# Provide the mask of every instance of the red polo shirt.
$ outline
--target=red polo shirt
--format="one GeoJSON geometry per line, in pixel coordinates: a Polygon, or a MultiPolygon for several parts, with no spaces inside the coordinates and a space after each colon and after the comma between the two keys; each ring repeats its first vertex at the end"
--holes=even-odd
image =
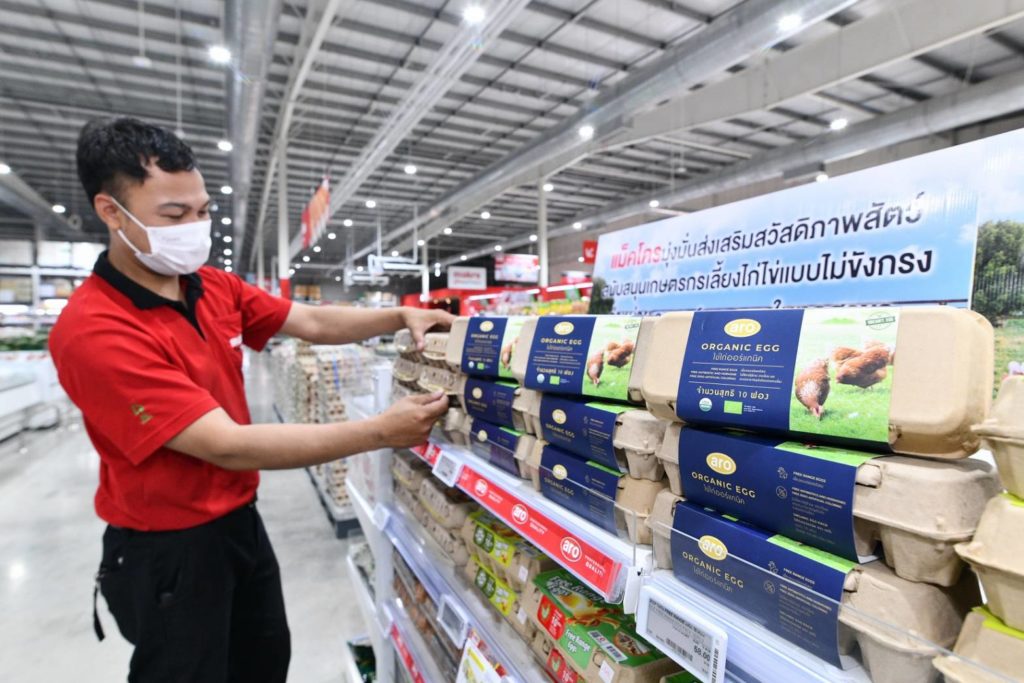
{"type": "Polygon", "coordinates": [[[101,459],[99,485],[94,504],[99,516],[112,525],[145,531],[182,529],[209,522],[253,500],[258,485],[259,472],[233,472],[165,447],[166,443],[198,418],[220,406],[239,424],[251,423],[242,376],[242,343],[258,351],[281,329],[292,303],[268,294],[223,271],[207,267],[181,280],[185,290],[185,303],[168,300],[138,285],[111,266],[105,252],[98,260],[94,272],[73,295],[50,334],[50,348],[62,386],[83,415],[86,430],[101,459]]]}

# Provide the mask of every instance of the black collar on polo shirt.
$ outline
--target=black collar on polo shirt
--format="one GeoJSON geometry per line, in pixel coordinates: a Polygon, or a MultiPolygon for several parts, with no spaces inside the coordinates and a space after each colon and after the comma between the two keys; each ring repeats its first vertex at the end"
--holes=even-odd
{"type": "Polygon", "coordinates": [[[182,314],[202,336],[203,334],[195,314],[196,304],[203,295],[204,289],[201,277],[197,272],[180,277],[185,285],[185,303],[166,298],[142,286],[119,271],[110,263],[108,251],[104,251],[99,256],[92,271],[129,299],[135,307],[141,310],[148,310],[163,306],[168,306],[182,314]]]}

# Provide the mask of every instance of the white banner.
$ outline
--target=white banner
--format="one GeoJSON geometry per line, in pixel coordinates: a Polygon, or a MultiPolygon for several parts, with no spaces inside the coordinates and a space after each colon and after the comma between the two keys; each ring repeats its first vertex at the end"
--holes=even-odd
{"type": "Polygon", "coordinates": [[[479,290],[483,290],[487,288],[487,268],[478,267],[451,266],[447,268],[447,285],[449,289],[479,290]]]}

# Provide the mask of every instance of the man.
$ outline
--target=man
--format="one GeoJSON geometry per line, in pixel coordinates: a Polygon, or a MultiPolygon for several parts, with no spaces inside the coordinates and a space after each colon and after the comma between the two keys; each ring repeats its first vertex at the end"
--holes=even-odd
{"type": "Polygon", "coordinates": [[[169,131],[129,118],[88,123],[80,134],[77,153],[78,174],[93,207],[110,232],[110,249],[99,257],[93,273],[71,299],[50,335],[50,347],[62,386],[82,412],[86,430],[102,461],[95,508],[107,525],[97,582],[123,635],[135,646],[128,678],[129,682],[284,682],[290,657],[290,640],[276,558],[254,504],[260,470],[304,467],[383,447],[407,447],[424,441],[433,422],[447,410],[447,398],[438,394],[401,400],[381,415],[364,421],[322,425],[252,425],[244,392],[241,343],[258,351],[278,332],[323,345],[353,342],[409,327],[419,344],[428,328],[449,326],[451,316],[442,312],[410,309],[378,310],[304,306],[269,295],[230,274],[204,265],[211,249],[209,199],[192,151],[169,131]]]}

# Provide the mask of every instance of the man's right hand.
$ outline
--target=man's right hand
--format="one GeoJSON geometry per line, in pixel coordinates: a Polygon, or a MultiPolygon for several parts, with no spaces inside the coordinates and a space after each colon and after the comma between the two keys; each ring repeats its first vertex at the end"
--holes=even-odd
{"type": "Polygon", "coordinates": [[[409,448],[426,442],[434,423],[448,411],[448,398],[442,391],[431,394],[417,395],[406,397],[393,404],[389,409],[374,418],[379,424],[385,440],[385,446],[393,448],[409,448]]]}

